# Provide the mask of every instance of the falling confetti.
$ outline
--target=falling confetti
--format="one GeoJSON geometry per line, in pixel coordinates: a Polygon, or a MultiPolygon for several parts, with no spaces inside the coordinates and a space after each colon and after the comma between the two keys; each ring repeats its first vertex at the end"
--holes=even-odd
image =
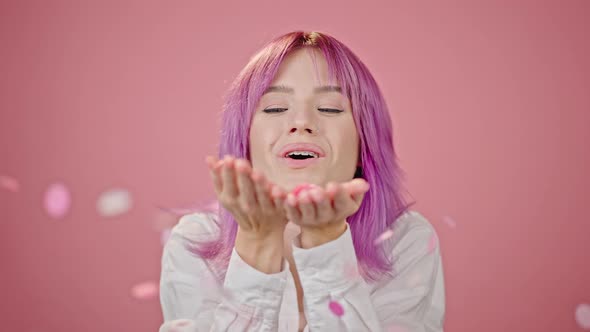
{"type": "Polygon", "coordinates": [[[446,216],[442,218],[443,222],[449,226],[449,227],[454,228],[456,227],[456,223],[455,220],[448,216],[446,216]]]}
{"type": "Polygon", "coordinates": [[[97,209],[100,215],[104,217],[113,217],[124,213],[128,211],[131,207],[132,203],[131,196],[128,191],[121,189],[111,189],[113,190],[106,191],[102,193],[97,201],[97,209]]]}
{"type": "Polygon", "coordinates": [[[157,211],[154,217],[152,224],[152,228],[156,231],[161,232],[167,229],[171,228],[178,222],[179,218],[178,216],[162,211],[157,211]]]}
{"type": "Polygon", "coordinates": [[[337,316],[340,317],[344,314],[344,311],[342,307],[338,302],[334,301],[330,301],[329,303],[329,307],[332,313],[337,316]]]}
{"type": "Polygon", "coordinates": [[[393,236],[394,234],[393,230],[389,229],[383,233],[376,239],[374,241],[374,245],[379,245],[379,244],[393,236]]]}
{"type": "Polygon", "coordinates": [[[437,238],[436,233],[433,233],[431,237],[430,238],[428,248],[428,252],[431,253],[434,251],[437,246],[437,238]]]}
{"type": "Polygon", "coordinates": [[[587,330],[590,330],[590,305],[583,303],[585,304],[580,304],[578,305],[575,313],[575,317],[576,321],[579,326],[580,327],[587,330]]]}
{"type": "Polygon", "coordinates": [[[12,192],[17,192],[20,190],[20,186],[19,182],[15,179],[11,177],[8,176],[0,175],[0,187],[12,192]]]}
{"type": "Polygon", "coordinates": [[[356,264],[351,263],[347,263],[344,267],[344,271],[343,272],[345,279],[350,280],[354,279],[357,277],[358,273],[356,264]]]}
{"type": "Polygon", "coordinates": [[[171,229],[164,229],[161,233],[161,245],[164,246],[167,242],[170,237],[171,233],[171,229]]]}
{"type": "Polygon", "coordinates": [[[158,295],[158,290],[159,288],[156,282],[150,281],[146,281],[148,282],[144,282],[134,285],[131,289],[131,293],[134,298],[141,300],[145,300],[149,299],[154,298],[158,295]]]}
{"type": "Polygon", "coordinates": [[[174,320],[166,322],[165,323],[162,327],[161,331],[170,332],[191,332],[195,330],[195,324],[193,320],[187,319],[176,319],[178,320],[174,320]]]}
{"type": "Polygon", "coordinates": [[[57,219],[64,217],[68,211],[70,207],[71,203],[71,199],[70,192],[64,184],[60,183],[55,183],[50,185],[46,191],[44,197],[44,206],[45,210],[50,217],[57,219]]]}

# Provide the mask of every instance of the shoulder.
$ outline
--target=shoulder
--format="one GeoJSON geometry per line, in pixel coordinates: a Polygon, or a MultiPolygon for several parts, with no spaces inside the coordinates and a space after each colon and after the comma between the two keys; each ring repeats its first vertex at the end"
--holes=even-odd
{"type": "Polygon", "coordinates": [[[177,278],[182,275],[188,277],[196,278],[208,269],[207,263],[198,255],[193,251],[199,244],[209,242],[218,238],[219,230],[216,214],[199,212],[183,215],[172,229],[169,238],[164,247],[163,251],[161,264],[162,270],[162,278],[170,279],[173,274],[177,278]]]}
{"type": "MultiPolygon", "coordinates": [[[[438,257],[440,252],[437,233],[434,227],[428,219],[420,213],[416,211],[408,211],[396,219],[391,228],[392,232],[391,241],[392,249],[391,254],[397,270],[404,269],[420,260],[425,256],[438,257]]],[[[436,258],[433,263],[437,260],[436,258]]]]}
{"type": "Polygon", "coordinates": [[[218,218],[215,213],[207,212],[196,212],[189,214],[183,215],[175,226],[171,229],[171,239],[173,238],[185,240],[191,242],[198,242],[212,240],[218,236],[220,230],[218,218]]]}

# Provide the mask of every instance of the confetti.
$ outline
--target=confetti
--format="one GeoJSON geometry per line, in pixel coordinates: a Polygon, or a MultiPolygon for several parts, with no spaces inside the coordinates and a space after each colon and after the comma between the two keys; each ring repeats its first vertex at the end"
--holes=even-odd
{"type": "Polygon", "coordinates": [[[111,189],[113,190],[106,191],[101,194],[97,201],[97,209],[100,215],[104,217],[113,217],[124,213],[128,211],[131,207],[132,203],[131,196],[128,191],[121,189],[111,189]]]}
{"type": "Polygon", "coordinates": [[[64,184],[60,183],[55,183],[50,185],[46,191],[44,197],[44,204],[45,210],[50,217],[57,219],[64,217],[68,211],[70,207],[71,203],[71,199],[70,192],[64,184]]]}
{"type": "Polygon", "coordinates": [[[344,267],[344,277],[349,280],[355,279],[357,277],[358,273],[357,269],[359,268],[352,263],[347,263],[344,267]]]}
{"type": "Polygon", "coordinates": [[[134,298],[141,300],[145,300],[149,299],[154,298],[158,295],[158,290],[159,288],[156,282],[151,281],[147,281],[134,285],[131,289],[131,293],[134,298]]]}
{"type": "Polygon", "coordinates": [[[304,183],[297,186],[292,190],[293,195],[297,197],[303,190],[307,190],[312,189],[318,187],[317,185],[304,183]]]}
{"type": "Polygon", "coordinates": [[[171,229],[167,228],[169,229],[164,229],[161,233],[161,245],[164,246],[167,242],[170,237],[171,233],[171,229]]]}
{"type": "Polygon", "coordinates": [[[456,227],[456,223],[455,220],[448,216],[446,216],[442,218],[443,222],[449,226],[449,227],[454,228],[456,227]]]}
{"type": "Polygon", "coordinates": [[[430,238],[428,248],[428,252],[431,253],[434,251],[437,246],[437,238],[436,233],[433,233],[431,237],[430,238]]]}
{"type": "Polygon", "coordinates": [[[329,307],[332,313],[337,316],[340,317],[344,314],[344,311],[342,307],[338,302],[334,301],[330,301],[329,303],[329,307]]]}
{"type": "Polygon", "coordinates": [[[167,230],[165,229],[170,229],[177,223],[179,218],[175,215],[161,211],[157,211],[152,223],[152,228],[156,231],[161,232],[167,230]]]}
{"type": "Polygon", "coordinates": [[[394,235],[394,233],[390,228],[383,233],[376,239],[374,241],[374,245],[378,245],[384,241],[388,239],[394,235]]]}
{"type": "Polygon", "coordinates": [[[590,305],[585,303],[583,304],[579,304],[576,309],[575,316],[576,321],[579,327],[583,328],[584,329],[590,330],[590,305]]]}
{"type": "Polygon", "coordinates": [[[20,186],[19,182],[15,179],[11,177],[2,175],[0,175],[0,187],[12,192],[17,192],[20,190],[20,186]]]}

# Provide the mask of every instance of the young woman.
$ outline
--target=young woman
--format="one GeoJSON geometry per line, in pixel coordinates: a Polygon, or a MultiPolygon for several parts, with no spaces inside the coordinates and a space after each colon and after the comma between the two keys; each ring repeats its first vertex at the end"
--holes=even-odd
{"type": "Polygon", "coordinates": [[[435,230],[421,214],[411,210],[402,196],[402,173],[394,150],[392,124],[386,104],[377,84],[367,68],[345,45],[325,33],[296,31],[276,38],[254,55],[231,86],[224,107],[219,159],[208,156],[207,161],[220,206],[218,213],[199,212],[183,216],[173,230],[162,257],[161,302],[165,321],[159,331],[395,331],[443,331],[445,300],[442,263],[435,230]]]}

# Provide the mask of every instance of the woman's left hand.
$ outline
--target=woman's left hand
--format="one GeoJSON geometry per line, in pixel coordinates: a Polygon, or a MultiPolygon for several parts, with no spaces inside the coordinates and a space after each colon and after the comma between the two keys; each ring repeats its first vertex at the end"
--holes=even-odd
{"type": "Polygon", "coordinates": [[[284,203],[285,209],[289,220],[294,223],[300,226],[302,231],[302,236],[307,232],[312,232],[318,235],[322,233],[327,234],[334,230],[345,230],[346,218],[356,212],[360,206],[365,194],[369,189],[369,184],[363,179],[357,178],[344,183],[328,183],[325,189],[318,186],[313,186],[303,189],[297,193],[289,193],[284,203]]]}

